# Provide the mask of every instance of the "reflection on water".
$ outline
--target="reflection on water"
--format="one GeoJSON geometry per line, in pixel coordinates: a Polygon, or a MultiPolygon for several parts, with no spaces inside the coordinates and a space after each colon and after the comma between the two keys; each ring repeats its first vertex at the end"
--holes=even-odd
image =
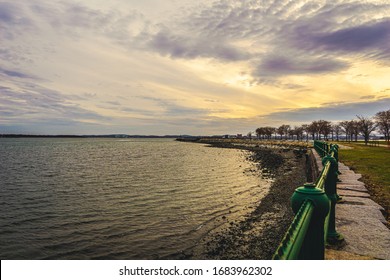
{"type": "Polygon", "coordinates": [[[168,258],[185,249],[194,246],[198,240],[210,231],[224,223],[225,217],[236,218],[249,211],[249,207],[261,199],[268,190],[269,183],[257,177],[254,164],[245,160],[248,154],[241,150],[211,148],[198,144],[177,142],[170,139],[131,139],[124,141],[113,139],[0,139],[0,205],[0,255],[2,259],[147,259],[168,258]]]}

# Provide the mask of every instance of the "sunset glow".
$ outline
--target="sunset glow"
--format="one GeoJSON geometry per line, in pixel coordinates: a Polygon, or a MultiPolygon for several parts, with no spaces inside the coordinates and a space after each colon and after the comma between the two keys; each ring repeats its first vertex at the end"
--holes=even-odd
{"type": "Polygon", "coordinates": [[[350,120],[358,115],[371,116],[390,107],[390,1],[309,1],[305,0],[293,1],[194,1],[124,0],[106,1],[90,0],[80,1],[6,0],[0,3],[0,133],[67,134],[98,134],[115,133],[138,134],[213,134],[246,133],[264,125],[278,126],[283,123],[302,124],[319,118],[333,121],[350,120]]]}

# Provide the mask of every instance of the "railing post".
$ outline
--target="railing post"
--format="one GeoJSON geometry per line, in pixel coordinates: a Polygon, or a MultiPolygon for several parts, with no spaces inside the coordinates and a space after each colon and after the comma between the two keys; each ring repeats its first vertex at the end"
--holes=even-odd
{"type": "MultiPolygon", "coordinates": [[[[337,166],[336,170],[337,174],[338,175],[342,174],[341,173],[339,170],[338,166],[339,158],[338,150],[339,146],[337,144],[331,145],[330,155],[332,155],[332,151],[333,153],[333,157],[335,158],[337,166]]],[[[336,190],[337,202],[341,201],[342,199],[342,197],[337,194],[337,187],[336,190]]],[[[338,176],[336,177],[336,182],[341,182],[338,178],[338,176]]]]}
{"type": "Polygon", "coordinates": [[[339,146],[336,144],[332,144],[331,147],[331,151],[329,152],[332,152],[333,150],[334,154],[334,157],[338,163],[339,161],[339,157],[338,152],[339,146]]]}
{"type": "Polygon", "coordinates": [[[334,245],[339,244],[344,241],[344,237],[336,231],[335,218],[335,209],[337,201],[340,199],[337,193],[337,185],[338,167],[338,163],[336,159],[329,155],[321,159],[324,166],[329,160],[330,164],[330,168],[327,176],[325,182],[325,192],[327,196],[331,203],[329,216],[328,231],[326,237],[328,243],[334,245]]]}
{"type": "Polygon", "coordinates": [[[324,228],[325,219],[329,211],[329,200],[324,191],[320,189],[316,188],[314,184],[308,183],[301,187],[297,188],[291,198],[291,203],[294,213],[297,213],[302,204],[306,200],[310,200],[314,206],[314,211],[309,225],[308,230],[302,245],[301,251],[299,255],[299,259],[309,260],[319,260],[324,259],[325,255],[324,228]]]}

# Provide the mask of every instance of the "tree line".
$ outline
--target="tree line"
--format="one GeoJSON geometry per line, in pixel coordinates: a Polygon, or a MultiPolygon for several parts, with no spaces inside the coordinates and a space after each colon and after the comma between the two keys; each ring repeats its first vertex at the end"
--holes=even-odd
{"type": "MultiPolygon", "coordinates": [[[[343,135],[346,141],[357,141],[359,135],[362,135],[367,146],[371,134],[376,131],[383,135],[386,141],[390,141],[390,108],[389,110],[376,113],[373,117],[366,117],[358,115],[356,119],[334,123],[324,120],[320,120],[314,121],[309,124],[305,124],[293,127],[287,124],[284,124],[278,127],[273,127],[269,126],[256,128],[255,133],[258,139],[294,139],[303,141],[304,140],[308,141],[310,139],[315,140],[328,139],[339,141],[343,135]]],[[[248,133],[248,137],[252,138],[252,132],[248,133]]]]}

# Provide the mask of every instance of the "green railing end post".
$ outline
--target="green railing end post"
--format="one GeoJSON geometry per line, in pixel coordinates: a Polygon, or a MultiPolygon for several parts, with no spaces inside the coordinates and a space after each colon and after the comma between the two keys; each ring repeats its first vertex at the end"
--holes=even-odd
{"type": "Polygon", "coordinates": [[[291,199],[292,210],[296,213],[305,200],[309,200],[313,203],[314,207],[313,217],[312,218],[304,241],[300,252],[299,259],[310,259],[315,260],[324,259],[325,253],[324,230],[324,225],[325,219],[329,212],[330,208],[329,200],[324,191],[318,188],[312,183],[307,183],[296,189],[291,199]]]}
{"type": "Polygon", "coordinates": [[[311,183],[306,183],[302,186],[297,188],[291,198],[291,203],[294,214],[298,211],[302,203],[307,199],[311,200],[316,208],[315,209],[315,214],[322,216],[322,215],[326,216],[329,210],[329,202],[326,196],[324,191],[317,188],[315,184],[311,183]]]}

